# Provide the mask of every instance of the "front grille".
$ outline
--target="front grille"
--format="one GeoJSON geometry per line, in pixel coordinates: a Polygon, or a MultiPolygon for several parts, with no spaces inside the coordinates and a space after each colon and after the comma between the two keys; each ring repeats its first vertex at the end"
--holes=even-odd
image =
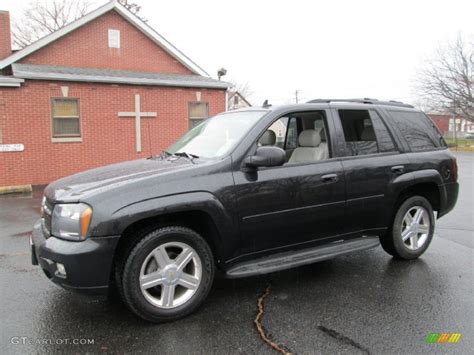
{"type": "Polygon", "coordinates": [[[51,225],[52,213],[54,205],[47,199],[46,198],[44,206],[43,207],[43,216],[42,216],[44,220],[43,226],[45,230],[46,237],[50,237],[51,225]]]}

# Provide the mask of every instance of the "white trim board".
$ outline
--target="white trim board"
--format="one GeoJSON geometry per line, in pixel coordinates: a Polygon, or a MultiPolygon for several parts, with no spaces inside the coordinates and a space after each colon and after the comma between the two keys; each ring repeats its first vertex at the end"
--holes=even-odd
{"type": "Polygon", "coordinates": [[[24,79],[17,78],[11,77],[0,76],[0,87],[20,87],[23,82],[24,82],[24,79]]]}

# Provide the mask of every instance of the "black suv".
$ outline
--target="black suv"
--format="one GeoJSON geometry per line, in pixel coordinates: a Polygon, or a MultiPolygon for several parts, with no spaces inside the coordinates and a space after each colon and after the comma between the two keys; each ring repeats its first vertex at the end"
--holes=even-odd
{"type": "Polygon", "coordinates": [[[114,284],[128,307],[140,317],[155,322],[177,319],[195,310],[207,296],[217,269],[229,279],[272,272],[382,245],[383,249],[396,258],[415,259],[426,251],[433,237],[435,220],[454,208],[458,193],[456,161],[432,121],[423,113],[406,104],[371,100],[315,100],[305,104],[277,107],[267,106],[223,113],[207,120],[187,133],[159,156],[116,164],[88,171],[58,180],[45,189],[42,217],[35,225],[31,240],[33,264],[39,264],[49,278],[65,288],[85,292],[105,292],[114,284]]]}

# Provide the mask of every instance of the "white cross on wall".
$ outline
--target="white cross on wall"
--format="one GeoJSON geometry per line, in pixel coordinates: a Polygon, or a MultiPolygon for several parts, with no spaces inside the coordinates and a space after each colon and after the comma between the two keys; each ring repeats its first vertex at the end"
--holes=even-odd
{"type": "Polygon", "coordinates": [[[158,113],[154,112],[140,112],[140,94],[135,94],[135,112],[119,112],[118,115],[120,117],[135,117],[135,124],[136,146],[136,151],[141,153],[141,118],[148,117],[156,117],[158,113]]]}

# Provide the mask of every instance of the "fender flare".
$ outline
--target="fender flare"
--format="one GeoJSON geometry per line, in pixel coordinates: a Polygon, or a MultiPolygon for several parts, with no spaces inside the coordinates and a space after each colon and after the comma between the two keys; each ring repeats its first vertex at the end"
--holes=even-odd
{"type": "Polygon", "coordinates": [[[135,202],[131,204],[124,206],[114,211],[109,218],[103,219],[106,221],[96,226],[92,232],[94,236],[115,235],[121,235],[127,227],[142,220],[152,218],[163,216],[175,213],[197,211],[207,213],[211,218],[217,229],[220,240],[212,240],[215,246],[220,246],[224,244],[222,240],[224,236],[233,240],[240,240],[235,238],[240,238],[237,226],[235,225],[235,221],[218,198],[209,192],[201,191],[187,193],[168,195],[135,202]]]}
{"type": "Polygon", "coordinates": [[[430,183],[436,185],[438,189],[440,198],[440,206],[445,205],[447,200],[447,194],[446,189],[444,185],[443,179],[439,172],[435,169],[425,169],[423,170],[415,171],[401,175],[392,181],[389,191],[390,201],[392,205],[396,202],[403,191],[404,191],[414,186],[419,184],[430,183]]]}

